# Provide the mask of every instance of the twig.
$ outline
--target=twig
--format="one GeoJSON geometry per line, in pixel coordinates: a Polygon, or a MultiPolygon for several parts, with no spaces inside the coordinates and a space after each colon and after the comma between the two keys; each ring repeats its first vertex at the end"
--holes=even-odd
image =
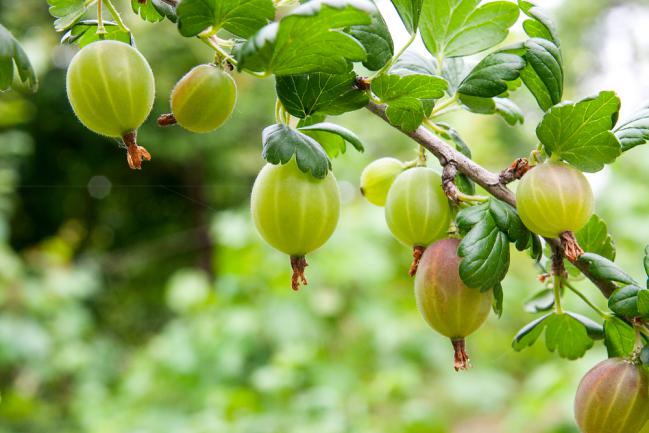
{"type": "MultiPolygon", "coordinates": [[[[516,202],[515,195],[501,182],[499,174],[491,172],[464,155],[446,143],[424,127],[419,127],[413,132],[402,132],[430,151],[443,165],[452,161],[459,171],[463,173],[495,197],[516,208],[516,202]]],[[[569,261],[597,286],[604,296],[610,297],[617,287],[613,282],[597,278],[590,273],[588,264],[577,259],[569,261]]],[[[367,107],[370,111],[390,124],[385,112],[386,106],[370,101],[367,107]]],[[[545,238],[551,247],[561,247],[561,240],[554,238],[545,238]]]]}

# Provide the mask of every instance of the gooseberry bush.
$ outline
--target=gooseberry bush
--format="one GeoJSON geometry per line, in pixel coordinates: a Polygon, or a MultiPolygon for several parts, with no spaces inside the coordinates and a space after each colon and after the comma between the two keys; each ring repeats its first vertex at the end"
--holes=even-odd
{"type": "MultiPolygon", "coordinates": [[[[644,108],[622,123],[618,120],[621,102],[614,92],[605,90],[575,102],[563,101],[564,59],[556,27],[542,9],[530,1],[430,0],[391,0],[410,36],[406,44],[396,48],[379,8],[369,0],[241,0],[131,0],[132,11],[148,22],[172,21],[181,35],[212,47],[215,58],[188,71],[170,91],[170,114],[159,113],[160,126],[180,125],[190,133],[213,132],[231,116],[237,100],[236,76],[274,77],[277,95],[275,121],[261,132],[261,155],[267,162],[255,182],[251,198],[251,218],[262,238],[291,259],[293,290],[306,283],[306,255],[325,244],[337,226],[341,204],[332,161],[345,154],[348,145],[361,152],[364,146],[354,133],[330,121],[330,117],[364,108],[411,138],[419,150],[419,158],[406,162],[388,156],[369,164],[360,176],[360,190],[371,204],[384,207],[387,227],[412,252],[415,301],[426,323],[453,342],[456,371],[470,367],[465,338],[478,330],[490,312],[503,315],[503,281],[509,269],[511,245],[537,262],[544,288],[525,307],[539,316],[514,335],[513,348],[520,352],[543,337],[548,350],[567,360],[579,359],[601,339],[610,356],[592,369],[581,382],[575,400],[575,418],[583,433],[637,433],[649,426],[649,248],[640,259],[648,276],[648,284],[641,284],[614,263],[616,250],[604,220],[594,214],[594,195],[584,173],[598,172],[625,152],[649,141],[649,109],[644,108]],[[455,110],[500,117],[511,126],[524,122],[525,115],[509,96],[526,90],[532,94],[543,117],[535,130],[539,145],[496,174],[473,160],[470,148],[453,126],[439,120],[442,115],[455,110]],[[608,300],[609,311],[603,311],[572,283],[585,275],[608,300]],[[562,298],[575,295],[592,309],[595,320],[563,309],[562,298]],[[511,27],[521,22],[526,38],[504,47],[511,27]],[[418,36],[422,38],[427,54],[408,49],[418,36]],[[429,167],[431,156],[440,161],[441,173],[429,167]]],[[[151,113],[154,77],[133,36],[110,0],[48,0],[56,31],[63,33],[62,43],[80,46],[67,71],[68,100],[80,121],[93,132],[117,139],[125,149],[130,167],[138,170],[152,155],[136,143],[137,129],[151,113]]],[[[14,63],[20,81],[35,89],[36,78],[23,49],[5,28],[0,25],[0,89],[14,84],[14,63]]]]}

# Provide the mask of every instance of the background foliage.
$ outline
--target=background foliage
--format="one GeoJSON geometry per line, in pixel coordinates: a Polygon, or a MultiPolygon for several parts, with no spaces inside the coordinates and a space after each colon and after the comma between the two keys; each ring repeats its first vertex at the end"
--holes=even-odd
{"type": "MultiPolygon", "coordinates": [[[[500,320],[493,317],[469,342],[475,368],[464,375],[452,372],[449,342],[428,329],[416,310],[407,269],[411,254],[388,235],[381,210],[366,203],[358,192],[358,176],[365,163],[388,154],[412,160],[416,146],[365,111],[342,116],[340,122],[360,136],[367,147],[364,155],[353,152],[335,163],[344,203],[340,227],[327,246],[310,257],[310,285],[297,294],[290,292],[287,259],[264,244],[255,233],[246,208],[252,180],[263,163],[259,155],[261,130],[273,119],[273,81],[236,75],[241,97],[231,121],[212,135],[194,135],[177,128],[158,130],[152,116],[140,133],[140,140],[155,156],[142,172],[131,173],[115,143],[92,134],[77,122],[65,97],[64,74],[74,49],[59,45],[44,0],[18,2],[0,1],[0,20],[23,44],[39,73],[40,92],[12,91],[0,96],[0,432],[131,432],[354,433],[358,432],[419,433],[517,432],[544,433],[575,432],[571,406],[577,379],[606,353],[600,344],[577,362],[562,361],[539,345],[519,354],[511,349],[511,335],[531,318],[519,305],[542,286],[534,277],[536,271],[527,256],[512,250],[512,270],[504,281],[506,315],[500,320]]],[[[649,73],[649,43],[641,34],[649,17],[649,3],[628,1],[554,1],[547,4],[559,26],[566,66],[566,99],[578,99],[601,88],[615,89],[625,102],[622,115],[632,113],[649,94],[649,85],[639,78],[649,73]]],[[[645,183],[648,150],[638,149],[591,178],[598,196],[598,213],[607,220],[618,247],[618,262],[642,281],[641,251],[649,239],[649,184],[645,183]]],[[[128,2],[120,2],[139,47],[154,69],[158,96],[153,113],[167,112],[170,88],[190,67],[210,59],[211,51],[195,40],[180,38],[172,23],[146,24],[129,12],[128,2]]],[[[475,159],[491,169],[500,169],[535,146],[533,117],[522,126],[510,127],[503,120],[462,113],[452,115],[464,138],[471,143],[475,159]]],[[[387,1],[378,4],[398,36],[396,47],[408,38],[387,1]]],[[[519,92],[516,101],[528,111],[539,113],[531,96],[519,92]]],[[[569,309],[589,315],[575,299],[567,297],[569,309]]],[[[583,288],[593,294],[597,290],[583,281],[583,288]]]]}

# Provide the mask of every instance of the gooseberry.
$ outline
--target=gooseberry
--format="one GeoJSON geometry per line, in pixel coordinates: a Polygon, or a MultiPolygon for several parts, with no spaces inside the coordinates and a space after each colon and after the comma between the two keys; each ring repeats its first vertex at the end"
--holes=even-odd
{"type": "Polygon", "coordinates": [[[451,219],[450,207],[446,196],[442,188],[442,178],[433,169],[425,167],[415,167],[405,171],[397,177],[389,190],[385,207],[385,215],[388,227],[396,239],[404,244],[413,248],[414,259],[410,271],[410,275],[414,276],[418,262],[424,249],[430,244],[446,235],[451,219]]]}
{"type": "Polygon", "coordinates": [[[125,43],[113,40],[102,40],[90,44],[81,49],[73,58],[68,68],[66,82],[68,99],[77,117],[86,127],[94,132],[108,137],[121,138],[127,147],[127,159],[131,168],[140,169],[142,159],[150,160],[150,155],[144,148],[137,145],[136,132],[149,115],[153,104],[155,94],[153,73],[145,58],[133,47],[125,43]]]}
{"type": "Polygon", "coordinates": [[[259,233],[270,245],[291,257],[291,265],[293,270],[292,289],[298,290],[300,282],[307,284],[303,269],[308,265],[304,256],[322,246],[330,237],[336,228],[340,212],[340,193],[336,179],[331,171],[324,179],[318,179],[307,173],[302,172],[293,157],[287,164],[281,165],[268,164],[262,168],[253,186],[251,200],[251,212],[254,223],[259,233]]]}
{"type": "Polygon", "coordinates": [[[171,110],[176,122],[185,129],[197,133],[205,133],[210,132],[218,128],[230,117],[236,103],[237,95],[237,90],[235,82],[229,73],[225,72],[221,67],[211,64],[203,64],[195,67],[179,80],[171,94],[171,110]]]}
{"type": "Polygon", "coordinates": [[[646,371],[629,361],[618,358],[611,358],[598,364],[585,375],[578,388],[574,407],[576,419],[582,433],[638,433],[649,420],[649,377],[646,371]]]}
{"type": "Polygon", "coordinates": [[[551,160],[537,166],[523,176],[516,193],[518,210],[521,219],[527,228],[536,233],[545,237],[559,237],[564,231],[578,231],[587,223],[593,213],[594,199],[592,190],[585,176],[577,169],[565,163],[551,160]]]}
{"type": "Polygon", "coordinates": [[[428,247],[423,254],[415,277],[415,293],[418,309],[430,327],[451,340],[455,351],[455,361],[454,366],[456,371],[469,369],[469,359],[465,346],[465,338],[478,329],[485,322],[491,308],[493,297],[492,291],[481,292],[480,290],[467,287],[463,282],[459,274],[460,259],[457,254],[457,250],[460,243],[460,239],[445,239],[436,242],[428,247]]]}
{"type": "Polygon", "coordinates": [[[401,161],[395,158],[386,157],[375,160],[371,163],[363,170],[360,180],[360,185],[361,192],[368,201],[373,204],[379,206],[385,206],[389,189],[398,175],[402,173],[405,169],[405,164],[401,161]]]}

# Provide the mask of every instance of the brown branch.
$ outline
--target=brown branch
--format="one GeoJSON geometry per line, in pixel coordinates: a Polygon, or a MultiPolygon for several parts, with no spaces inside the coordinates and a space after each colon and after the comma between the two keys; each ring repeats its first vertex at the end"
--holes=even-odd
{"type": "MultiPolygon", "coordinates": [[[[491,172],[456,150],[424,127],[420,127],[411,132],[406,132],[395,127],[431,152],[443,166],[451,163],[459,170],[495,197],[516,208],[516,202],[515,195],[502,182],[499,174],[491,172]]],[[[569,261],[597,286],[604,296],[609,297],[618,287],[610,281],[598,279],[590,273],[588,264],[577,259],[569,261]]],[[[370,101],[367,107],[370,111],[390,124],[385,111],[386,107],[370,101]]],[[[559,239],[545,238],[552,248],[561,248],[562,244],[559,239]]]]}

